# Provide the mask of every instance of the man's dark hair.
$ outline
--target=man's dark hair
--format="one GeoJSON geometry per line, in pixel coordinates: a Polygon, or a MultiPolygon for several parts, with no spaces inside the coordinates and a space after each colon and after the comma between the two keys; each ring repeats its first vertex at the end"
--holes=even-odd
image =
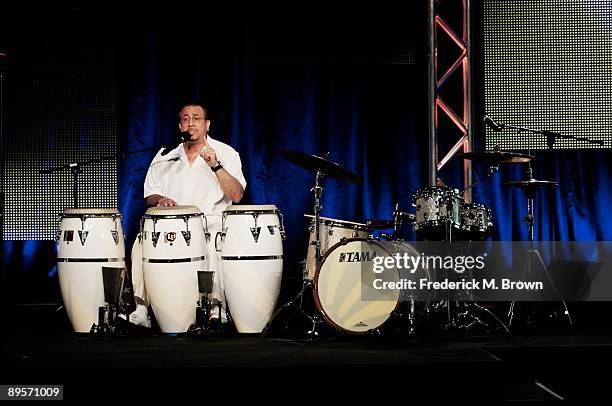
{"type": "Polygon", "coordinates": [[[178,110],[179,120],[180,122],[181,118],[180,113],[184,107],[191,106],[198,106],[202,108],[204,112],[205,119],[208,120],[208,110],[206,106],[202,103],[196,100],[191,100],[181,104],[178,110]]]}

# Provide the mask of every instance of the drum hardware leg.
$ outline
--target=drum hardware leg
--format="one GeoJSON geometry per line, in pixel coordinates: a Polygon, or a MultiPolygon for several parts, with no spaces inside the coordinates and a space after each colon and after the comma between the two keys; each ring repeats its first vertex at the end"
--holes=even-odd
{"type": "Polygon", "coordinates": [[[370,330],[368,334],[372,337],[382,337],[383,335],[382,331],[379,328],[375,328],[375,329],[370,330]]]}
{"type": "Polygon", "coordinates": [[[198,302],[198,306],[196,309],[196,320],[194,324],[190,325],[186,333],[186,337],[192,337],[209,336],[209,325],[208,320],[210,312],[211,305],[209,300],[206,300],[203,295],[198,302]]]}
{"type": "Polygon", "coordinates": [[[272,324],[281,313],[290,308],[295,308],[292,315],[287,321],[285,325],[285,330],[287,330],[289,321],[294,314],[299,310],[301,311],[302,303],[302,298],[305,292],[309,288],[309,284],[304,279],[302,288],[298,294],[292,299],[279,308],[277,310],[272,316],[270,320],[262,331],[261,336],[265,338],[268,334],[272,324]]]}
{"type": "Polygon", "coordinates": [[[223,302],[219,300],[217,304],[218,311],[218,315],[217,332],[216,330],[217,336],[221,337],[222,333],[222,306],[223,302]]]}
{"type": "MultiPolygon", "coordinates": [[[[220,338],[221,334],[221,322],[217,323],[217,328],[215,332],[212,331],[212,326],[210,320],[213,310],[213,305],[212,300],[208,299],[207,294],[201,296],[200,300],[198,300],[198,306],[196,310],[196,322],[189,327],[186,333],[187,337],[199,337],[210,338],[214,335],[220,338]]],[[[220,321],[221,310],[219,310],[219,319],[220,321]]],[[[219,309],[221,309],[221,303],[219,303],[219,309]]]]}
{"type": "Polygon", "coordinates": [[[96,336],[106,337],[115,335],[118,331],[117,314],[113,305],[108,304],[104,306],[100,306],[98,310],[98,324],[94,323],[91,328],[90,333],[96,336]]]}
{"type": "MultiPolygon", "coordinates": [[[[534,207],[534,203],[537,186],[531,187],[527,187],[523,189],[527,198],[527,214],[524,218],[528,228],[528,250],[523,269],[522,278],[524,281],[526,274],[529,278],[533,275],[532,268],[532,256],[536,256],[534,260],[548,280],[554,292],[559,298],[563,308],[563,312],[566,317],[570,327],[573,327],[573,322],[566,303],[555,287],[547,267],[541,255],[538,250],[533,248],[535,216],[534,207]]],[[[508,315],[509,323],[510,328],[514,317],[515,307],[515,301],[511,301],[508,315]]],[[[527,170],[527,177],[533,181],[531,165],[527,170]]]]}
{"type": "Polygon", "coordinates": [[[187,332],[188,336],[204,337],[209,338],[213,336],[222,337],[222,308],[223,302],[214,298],[210,298],[214,276],[214,272],[210,271],[198,271],[198,287],[200,298],[197,302],[198,306],[196,310],[196,322],[190,326],[187,332]],[[216,331],[212,331],[213,326],[210,320],[216,305],[218,308],[218,322],[216,327],[216,331]]]}
{"type": "Polygon", "coordinates": [[[286,320],[284,327],[285,331],[288,330],[290,320],[298,313],[308,320],[311,326],[310,329],[306,333],[311,339],[320,336],[317,328],[321,323],[322,320],[317,311],[311,315],[306,312],[303,308],[303,298],[306,291],[313,288],[313,281],[304,279],[301,291],[292,299],[279,308],[273,315],[261,333],[261,337],[267,337],[274,321],[286,310],[293,309],[292,314],[286,320]]]}
{"type": "MultiPolygon", "coordinates": [[[[298,312],[311,322],[311,328],[307,333],[311,339],[319,334],[316,327],[320,324],[320,316],[315,312],[312,316],[306,313],[303,308],[303,301],[304,293],[309,289],[313,289],[314,281],[307,278],[307,271],[305,268],[305,263],[303,263],[302,276],[303,274],[303,283],[302,288],[298,294],[292,299],[279,308],[273,315],[261,334],[262,338],[267,336],[273,322],[281,313],[287,309],[293,308],[294,312],[287,320],[285,324],[285,330],[287,330],[290,319],[298,312]]],[[[320,168],[318,168],[315,177],[315,183],[310,191],[314,194],[314,204],[313,208],[314,218],[314,241],[310,244],[314,245],[315,251],[314,257],[315,269],[319,266],[322,257],[321,248],[321,232],[320,215],[322,207],[321,198],[324,190],[322,183],[326,173],[320,168]]]]}
{"type": "Polygon", "coordinates": [[[411,337],[415,336],[416,332],[416,323],[415,306],[415,302],[414,298],[409,300],[408,321],[408,335],[411,337]]]}
{"type": "MultiPolygon", "coordinates": [[[[529,248],[523,269],[521,280],[524,280],[531,277],[533,273],[532,259],[535,255],[535,261],[537,265],[540,268],[550,284],[554,292],[561,300],[560,300],[563,312],[567,319],[569,327],[573,327],[573,321],[568,308],[566,302],[559,293],[554,285],[547,267],[541,255],[537,249],[531,249],[531,241],[529,241],[529,248]]],[[[513,300],[510,304],[509,310],[507,315],[508,319],[508,326],[511,327],[515,318],[516,304],[516,300],[513,300]]],[[[525,219],[533,221],[529,216],[525,219]]],[[[531,309],[534,314],[536,309],[531,309]]],[[[534,231],[531,229],[530,234],[534,231]]]]}
{"type": "Polygon", "coordinates": [[[490,324],[486,322],[475,313],[480,312],[493,318],[498,325],[502,328],[509,337],[511,337],[511,333],[508,327],[503,323],[501,319],[488,309],[474,302],[463,302],[460,304],[466,308],[464,310],[459,312],[458,316],[466,320],[466,324],[456,326],[461,329],[469,329],[476,326],[491,328],[490,324]]]}
{"type": "Polygon", "coordinates": [[[487,329],[492,329],[492,326],[481,318],[478,313],[485,314],[493,319],[497,325],[503,329],[506,334],[510,337],[512,336],[510,330],[503,321],[490,310],[482,306],[475,302],[456,301],[452,301],[445,301],[447,308],[447,323],[444,327],[445,330],[469,330],[475,327],[483,327],[487,329]]]}
{"type": "Polygon", "coordinates": [[[98,324],[94,323],[91,328],[90,333],[94,335],[104,335],[105,325],[106,306],[100,306],[98,309],[98,324]]]}
{"type": "Polygon", "coordinates": [[[511,337],[511,333],[508,326],[505,325],[500,318],[495,315],[492,311],[474,302],[475,303],[470,303],[471,306],[476,308],[478,310],[483,311],[492,317],[505,331],[511,337]]]}

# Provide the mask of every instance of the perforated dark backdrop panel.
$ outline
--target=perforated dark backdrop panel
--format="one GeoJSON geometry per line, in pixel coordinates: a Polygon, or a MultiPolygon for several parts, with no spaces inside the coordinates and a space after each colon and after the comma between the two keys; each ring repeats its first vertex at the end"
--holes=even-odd
{"type": "MultiPolygon", "coordinates": [[[[31,46],[15,42],[7,75],[5,97],[9,124],[6,129],[4,162],[6,202],[5,211],[4,240],[39,240],[54,239],[58,226],[58,216],[65,208],[74,207],[73,192],[73,177],[70,170],[41,175],[40,170],[112,155],[117,151],[117,124],[116,113],[117,95],[115,81],[116,62],[114,50],[106,32],[85,25],[76,30],[73,25],[65,25],[73,28],[40,30],[49,33],[31,46]]],[[[79,175],[78,206],[85,208],[117,208],[117,160],[110,160],[85,166],[79,175]]]]}
{"type": "MultiPolygon", "coordinates": [[[[562,134],[602,141],[603,146],[572,139],[557,139],[552,148],[559,149],[594,148],[612,148],[612,3],[608,0],[551,0],[547,1],[517,0],[485,0],[483,17],[484,31],[485,110],[495,121],[521,127],[554,131],[562,134]]],[[[496,145],[504,149],[544,149],[548,147],[546,136],[508,129],[498,132],[486,128],[486,145],[489,150],[496,145]]]]}

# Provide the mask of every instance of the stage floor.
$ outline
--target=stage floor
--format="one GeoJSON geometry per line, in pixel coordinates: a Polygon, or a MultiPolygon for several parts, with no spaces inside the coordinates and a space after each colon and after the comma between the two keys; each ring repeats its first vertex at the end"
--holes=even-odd
{"type": "Polygon", "coordinates": [[[33,325],[5,334],[3,360],[4,384],[64,384],[65,398],[112,398],[119,392],[123,399],[142,399],[196,392],[205,394],[223,387],[238,398],[253,390],[278,394],[281,387],[290,391],[289,400],[329,390],[338,391],[348,398],[385,396],[388,391],[415,399],[515,400],[596,399],[608,396],[607,370],[612,360],[612,333],[605,331],[576,331],[569,333],[542,333],[508,336],[502,333],[475,337],[450,335],[424,338],[394,337],[329,337],[317,339],[245,336],[234,334],[214,339],[142,335],[103,338],[50,329],[42,322],[37,330],[33,325]]]}

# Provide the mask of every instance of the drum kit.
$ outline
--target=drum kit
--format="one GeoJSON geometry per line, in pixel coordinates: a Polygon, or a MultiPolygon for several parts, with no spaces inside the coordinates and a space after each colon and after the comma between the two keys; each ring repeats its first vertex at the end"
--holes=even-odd
{"type": "MultiPolygon", "coordinates": [[[[302,288],[297,295],[274,312],[279,297],[283,268],[283,242],[285,235],[282,212],[274,205],[233,205],[223,212],[220,231],[213,236],[209,231],[209,218],[195,206],[152,207],[142,216],[137,244],[142,246],[143,274],[148,298],[162,333],[175,334],[197,331],[211,333],[208,318],[222,303],[211,298],[213,273],[209,266],[211,255],[220,255],[227,306],[238,333],[268,335],[274,321],[287,310],[301,313],[310,322],[306,334],[311,338],[317,337],[324,325],[342,334],[380,334],[384,325],[392,319],[405,318],[410,335],[414,333],[420,317],[440,308],[450,309],[450,303],[437,303],[408,300],[408,312],[400,311],[400,294],[397,290],[369,292],[372,297],[363,300],[362,272],[363,262],[371,261],[374,256],[419,255],[414,246],[399,236],[403,222],[409,222],[419,239],[435,241],[482,241],[492,235],[494,220],[491,209],[482,204],[465,202],[461,191],[445,186],[424,187],[412,194],[414,213],[403,212],[396,206],[391,219],[361,223],[322,216],[323,179],[330,178],[351,183],[361,182],[360,177],[324,156],[313,155],[295,151],[284,151],[280,154],[290,162],[314,173],[312,214],[304,214],[308,222],[309,240],[302,271],[302,288]],[[306,311],[302,302],[307,293],[312,296],[314,309],[306,311]],[[375,230],[393,229],[392,233],[373,236],[375,230]]],[[[130,278],[125,269],[125,251],[121,215],[116,209],[66,209],[62,214],[57,238],[58,250],[58,270],[61,292],[68,316],[75,332],[112,332],[118,327],[118,314],[127,315],[134,305],[118,296],[130,278]]],[[[461,154],[462,158],[489,165],[488,178],[495,173],[501,163],[530,163],[534,156],[504,151],[494,150],[461,154]]],[[[529,166],[527,180],[503,184],[525,191],[528,201],[527,223],[531,242],[535,220],[533,205],[536,191],[543,186],[555,186],[557,182],[534,180],[529,166]]],[[[467,311],[485,311],[509,332],[505,324],[490,311],[474,303],[466,304],[467,311]]],[[[471,323],[485,324],[474,314],[471,323]]],[[[511,324],[515,306],[512,302],[509,314],[511,324]]],[[[456,320],[449,317],[449,325],[456,325],[456,320]]]]}
{"type": "MultiPolygon", "coordinates": [[[[408,334],[413,334],[420,316],[442,308],[449,314],[446,327],[461,328],[477,325],[491,327],[476,313],[484,313],[490,317],[509,334],[509,328],[489,309],[474,302],[458,303],[408,300],[409,308],[403,312],[398,311],[400,302],[399,293],[376,291],[374,300],[371,293],[364,301],[362,258],[353,261],[347,260],[351,255],[368,254],[372,257],[377,255],[390,256],[401,254],[418,255],[413,244],[400,238],[399,232],[403,222],[408,220],[418,238],[427,241],[482,241],[492,235],[494,220],[490,207],[477,203],[465,203],[462,193],[493,175],[502,163],[529,163],[527,180],[504,183],[504,186],[523,189],[528,199],[528,213],[525,219],[529,228],[529,239],[533,240],[533,227],[534,223],[533,200],[538,189],[545,186],[555,186],[557,182],[533,180],[530,162],[536,158],[531,155],[496,150],[458,154],[462,158],[489,166],[487,177],[461,191],[445,186],[424,187],[416,191],[411,198],[416,213],[401,212],[397,204],[390,220],[368,220],[365,224],[321,216],[322,180],[326,177],[353,183],[361,182],[358,176],[325,157],[293,151],[285,151],[281,153],[287,160],[315,174],[313,215],[304,215],[309,221],[309,241],[306,259],[303,263],[303,275],[302,288],[296,296],[279,308],[264,331],[263,336],[268,334],[273,321],[286,311],[294,310],[289,319],[299,312],[311,323],[306,334],[311,338],[319,336],[318,328],[323,322],[342,334],[381,334],[380,327],[398,315],[406,320],[408,334]],[[303,307],[303,300],[307,292],[312,292],[315,310],[308,313],[303,307]],[[457,315],[463,315],[464,325],[458,322],[458,318],[451,315],[451,305],[458,306],[457,315]],[[374,231],[393,228],[392,233],[380,233],[374,238],[374,231]]],[[[515,303],[512,301],[508,317],[511,326],[515,303]]],[[[288,329],[288,319],[284,325],[288,329]]]]}

